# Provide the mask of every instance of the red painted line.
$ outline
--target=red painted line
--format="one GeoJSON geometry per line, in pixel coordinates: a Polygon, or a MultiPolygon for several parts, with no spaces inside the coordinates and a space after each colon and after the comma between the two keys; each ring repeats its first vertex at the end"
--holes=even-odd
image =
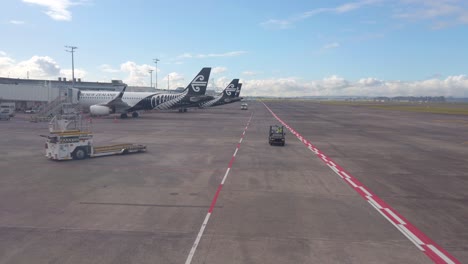
{"type": "MultiPolygon", "coordinates": [[[[422,246],[426,253],[427,251],[426,255],[427,255],[432,259],[437,259],[438,257],[435,252],[434,252],[426,245],[422,245],[422,246]]],[[[447,262],[437,262],[433,261],[438,264],[443,264],[447,262]]]]}
{"type": "Polygon", "coordinates": [[[357,192],[360,196],[374,205],[374,208],[384,215],[388,221],[389,221],[404,235],[412,242],[418,245],[418,248],[422,250],[430,259],[436,263],[461,263],[457,259],[437,244],[400,214],[372,192],[352,175],[327,156],[312,144],[296,131],[279,118],[265,103],[262,104],[269,110],[272,115],[303,143],[321,159],[324,163],[333,167],[337,170],[343,180],[357,192]],[[401,219],[399,221],[396,217],[401,219]],[[370,197],[367,193],[371,194],[370,197]]]}
{"type": "Polygon", "coordinates": [[[213,199],[211,203],[210,207],[208,211],[210,213],[212,213],[217,201],[219,194],[220,193],[223,186],[221,183],[218,187],[213,199]]]}
{"type": "MultiPolygon", "coordinates": [[[[233,155],[229,163],[228,168],[226,171],[226,173],[223,178],[217,189],[205,218],[205,219],[201,226],[197,236],[194,242],[185,262],[186,264],[190,264],[196,252],[196,250],[201,239],[204,233],[204,231],[209,221],[211,214],[212,214],[217,202],[219,196],[224,184],[226,179],[235,160],[235,156],[233,155]]],[[[241,137],[242,139],[244,135],[253,116],[253,112],[249,119],[241,137]]],[[[235,154],[239,150],[240,146],[241,143],[238,143],[236,149],[235,154]]]]}
{"type": "Polygon", "coordinates": [[[233,155],[229,163],[228,168],[231,168],[234,161],[235,161],[235,157],[233,155]]]}

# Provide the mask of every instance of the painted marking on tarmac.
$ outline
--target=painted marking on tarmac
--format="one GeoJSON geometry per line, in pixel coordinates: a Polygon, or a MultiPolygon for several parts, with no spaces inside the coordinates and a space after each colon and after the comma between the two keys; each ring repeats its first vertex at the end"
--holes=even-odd
{"type": "Polygon", "coordinates": [[[239,149],[243,138],[253,116],[253,113],[252,113],[242,134],[241,139],[238,143],[234,153],[232,156],[225,174],[222,180],[217,189],[210,206],[206,216],[199,231],[190,251],[187,257],[185,264],[190,264],[196,252],[198,246],[203,235],[205,229],[209,221],[209,219],[216,205],[217,200],[231,169],[237,153],[239,149]]]}
{"type": "Polygon", "coordinates": [[[271,114],[293,134],[310,150],[316,154],[318,158],[324,162],[331,169],[343,179],[363,198],[398,230],[420,250],[426,254],[434,263],[450,263],[459,264],[460,262],[453,256],[432,240],[413,225],[395,210],[374,194],[365,186],[349,173],[344,171],[345,170],[316,147],[315,146],[282,120],[264,103],[263,104],[271,114]]]}

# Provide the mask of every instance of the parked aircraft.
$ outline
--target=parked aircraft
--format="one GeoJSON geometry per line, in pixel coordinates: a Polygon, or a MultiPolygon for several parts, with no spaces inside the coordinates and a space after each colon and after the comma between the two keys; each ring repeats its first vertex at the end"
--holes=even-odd
{"type": "Polygon", "coordinates": [[[83,91],[78,91],[78,102],[83,107],[89,108],[89,112],[93,115],[107,115],[115,113],[119,113],[121,118],[127,118],[130,112],[134,118],[139,116],[138,111],[155,109],[160,110],[179,109],[180,112],[186,112],[188,107],[193,107],[206,101],[213,99],[215,97],[205,95],[211,69],[207,67],[202,69],[183,91],[178,93],[152,92],[125,92],[126,86],[121,92],[83,91]]]}
{"type": "MultiPolygon", "coordinates": [[[[242,86],[242,83],[238,83],[240,84],[238,85],[235,97],[239,97],[242,86]]],[[[244,98],[239,98],[242,99],[244,98]]]]}
{"type": "Polygon", "coordinates": [[[200,102],[199,107],[202,108],[210,107],[227,104],[239,101],[243,98],[239,98],[240,91],[242,84],[239,83],[239,79],[233,79],[229,85],[224,89],[222,93],[214,97],[215,98],[201,103],[200,102]]]}

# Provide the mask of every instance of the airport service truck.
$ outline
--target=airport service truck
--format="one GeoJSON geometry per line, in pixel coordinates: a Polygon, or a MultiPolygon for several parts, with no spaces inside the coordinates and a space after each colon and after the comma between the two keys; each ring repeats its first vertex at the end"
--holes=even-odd
{"type": "MultiPolygon", "coordinates": [[[[103,146],[93,146],[93,134],[88,131],[82,131],[78,129],[55,129],[50,127],[57,127],[58,123],[60,128],[60,122],[67,123],[67,120],[62,120],[58,121],[54,118],[51,122],[55,122],[55,125],[49,124],[50,135],[40,135],[46,138],[45,148],[46,150],[46,157],[52,160],[70,160],[74,159],[78,160],[87,158],[114,155],[143,152],[146,152],[146,146],[138,144],[119,144],[103,146]]],[[[67,127],[65,125],[61,127],[67,127]]]]}
{"type": "Polygon", "coordinates": [[[0,102],[0,112],[1,114],[6,116],[13,117],[15,114],[15,103],[13,102],[0,102]]]}
{"type": "Polygon", "coordinates": [[[274,145],[279,144],[277,145],[284,146],[285,144],[285,135],[284,128],[283,126],[273,125],[274,126],[270,126],[269,133],[269,143],[270,145],[274,145]]]}

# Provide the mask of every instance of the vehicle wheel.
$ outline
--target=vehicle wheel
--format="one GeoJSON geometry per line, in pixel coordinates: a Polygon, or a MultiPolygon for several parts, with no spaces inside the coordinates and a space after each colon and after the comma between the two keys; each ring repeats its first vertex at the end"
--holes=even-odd
{"type": "Polygon", "coordinates": [[[121,120],[122,119],[128,118],[128,115],[126,113],[122,113],[120,116],[121,120]]]}
{"type": "Polygon", "coordinates": [[[133,112],[132,115],[133,118],[138,118],[139,117],[139,113],[137,112],[133,112]]]}
{"type": "Polygon", "coordinates": [[[81,148],[77,148],[79,149],[76,149],[73,155],[73,158],[79,160],[86,158],[86,152],[81,148]]]}

